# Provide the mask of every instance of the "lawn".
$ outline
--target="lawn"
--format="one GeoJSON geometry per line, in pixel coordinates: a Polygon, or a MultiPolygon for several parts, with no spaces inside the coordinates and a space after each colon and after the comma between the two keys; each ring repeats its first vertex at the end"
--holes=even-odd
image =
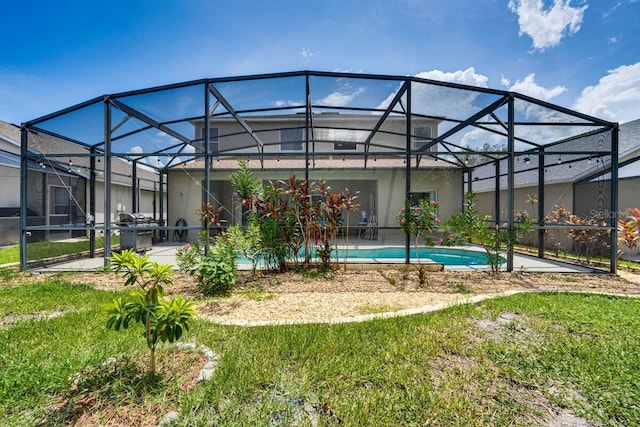
{"type": "MultiPolygon", "coordinates": [[[[65,255],[76,254],[90,250],[88,239],[79,241],[48,241],[29,243],[27,247],[27,255],[28,261],[40,260],[48,258],[52,258],[65,255]]],[[[19,245],[13,245],[4,248],[0,248],[0,265],[15,263],[20,263],[20,250],[19,245]]],[[[96,239],[96,248],[101,250],[104,246],[104,238],[101,237],[96,239]]],[[[112,236],[111,241],[112,246],[119,244],[119,236],[112,236]]]]}
{"type": "Polygon", "coordinates": [[[116,332],[107,330],[101,306],[119,293],[69,283],[62,274],[39,281],[0,289],[0,425],[54,425],[93,422],[97,425],[122,424],[155,425],[165,412],[177,411],[180,417],[172,425],[348,425],[528,425],[586,421],[606,425],[640,425],[640,300],[633,298],[557,293],[522,294],[453,308],[435,313],[351,324],[282,326],[248,328],[221,326],[199,319],[183,340],[211,347],[221,358],[212,380],[201,384],[187,378],[175,361],[198,365],[171,345],[164,346],[158,357],[165,362],[165,371],[160,377],[148,377],[138,363],[147,353],[138,329],[116,332]],[[117,358],[117,365],[103,365],[108,358],[117,358]]]}

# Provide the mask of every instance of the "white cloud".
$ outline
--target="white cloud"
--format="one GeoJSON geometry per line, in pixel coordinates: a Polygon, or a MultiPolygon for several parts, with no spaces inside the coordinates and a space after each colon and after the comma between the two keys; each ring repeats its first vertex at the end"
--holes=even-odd
{"type": "MultiPolygon", "coordinates": [[[[446,116],[455,118],[468,117],[480,110],[484,105],[475,105],[474,101],[479,97],[480,92],[462,90],[432,85],[417,85],[412,88],[412,110],[417,113],[446,116]]],[[[486,88],[488,79],[485,75],[476,73],[474,68],[470,67],[465,70],[460,70],[453,72],[445,72],[438,70],[434,70],[417,74],[416,77],[421,78],[486,88]]],[[[386,103],[392,99],[393,94],[386,103]]]]}
{"type": "Polygon", "coordinates": [[[601,78],[596,85],[586,87],[574,104],[573,108],[583,113],[622,123],[640,118],[640,62],[630,65],[623,65],[613,70],[609,70],[607,75],[601,78]]]}
{"type": "Polygon", "coordinates": [[[328,95],[324,98],[319,101],[320,104],[337,107],[345,106],[350,102],[357,96],[365,92],[367,90],[363,87],[361,87],[350,93],[344,93],[336,91],[328,95]]]}
{"type": "Polygon", "coordinates": [[[584,14],[588,6],[576,7],[571,7],[571,0],[554,0],[552,7],[545,9],[542,0],[510,0],[508,4],[509,9],[518,15],[518,22],[520,27],[519,35],[525,34],[532,38],[534,50],[543,51],[548,48],[553,47],[558,45],[563,37],[577,33],[580,29],[584,14]]]}
{"type": "MultiPolygon", "coordinates": [[[[432,113],[443,116],[459,117],[463,115],[470,115],[479,110],[478,106],[472,106],[473,102],[478,96],[478,92],[459,90],[453,90],[445,87],[425,84],[412,87],[412,111],[424,114],[432,113]]],[[[476,73],[474,68],[470,67],[465,70],[460,70],[453,72],[446,72],[439,70],[434,70],[418,73],[414,77],[425,79],[461,84],[486,88],[488,79],[485,75],[476,73]]],[[[393,92],[376,108],[386,108],[398,92],[393,92]]]]}
{"type": "Polygon", "coordinates": [[[501,84],[507,88],[511,86],[511,81],[509,79],[502,75],[501,78],[501,84]]]}
{"type": "Polygon", "coordinates": [[[275,107],[295,107],[302,106],[305,104],[304,103],[300,101],[286,100],[277,100],[273,103],[275,107]]]}
{"type": "Polygon", "coordinates": [[[474,67],[470,67],[465,70],[460,70],[453,72],[446,72],[439,70],[434,70],[418,73],[416,77],[421,78],[456,83],[485,88],[487,88],[488,77],[481,74],[477,74],[474,67]]]}
{"type": "Polygon", "coordinates": [[[490,146],[498,146],[506,144],[506,137],[498,134],[488,132],[478,128],[474,129],[465,133],[460,141],[460,145],[471,148],[476,149],[481,148],[484,144],[488,144],[490,146]]]}
{"type": "MultiPolygon", "coordinates": [[[[155,167],[159,167],[164,165],[164,164],[159,156],[149,156],[142,158],[141,163],[143,164],[145,163],[150,166],[155,167]]],[[[132,154],[143,154],[145,153],[144,149],[140,146],[132,146],[128,152],[132,154]]]]}
{"type": "Polygon", "coordinates": [[[301,57],[304,59],[310,59],[315,53],[311,51],[311,50],[307,48],[303,48],[300,52],[301,57]]]}
{"type": "Polygon", "coordinates": [[[621,38],[621,37],[612,36],[612,37],[607,38],[607,42],[610,44],[616,44],[620,42],[621,38]]]}
{"type": "MultiPolygon", "coordinates": [[[[620,1],[618,1],[618,2],[612,5],[602,14],[602,19],[606,19],[611,15],[621,6],[622,2],[620,1]]],[[[633,3],[633,0],[630,2],[633,3]]]]}
{"type": "Polygon", "coordinates": [[[535,74],[531,73],[522,80],[516,81],[510,88],[511,91],[515,92],[545,101],[549,101],[566,91],[566,87],[562,86],[557,86],[548,88],[538,85],[535,81],[535,74]]]}

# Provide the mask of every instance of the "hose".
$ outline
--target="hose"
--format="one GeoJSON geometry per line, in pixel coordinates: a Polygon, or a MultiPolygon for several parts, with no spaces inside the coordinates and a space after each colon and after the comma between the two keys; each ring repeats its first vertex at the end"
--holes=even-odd
{"type": "Polygon", "coordinates": [[[182,218],[180,218],[176,221],[175,226],[177,227],[181,227],[181,229],[178,229],[174,230],[173,235],[173,240],[176,241],[181,241],[179,242],[185,241],[188,233],[188,228],[187,230],[188,225],[186,221],[182,218]]]}

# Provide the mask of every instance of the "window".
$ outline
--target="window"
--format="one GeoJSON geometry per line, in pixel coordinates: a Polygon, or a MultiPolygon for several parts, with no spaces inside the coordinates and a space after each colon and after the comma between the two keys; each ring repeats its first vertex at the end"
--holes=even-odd
{"type": "Polygon", "coordinates": [[[347,142],[341,141],[343,142],[334,142],[334,151],[354,151],[358,148],[356,142],[347,142]]]}
{"type": "Polygon", "coordinates": [[[420,203],[418,202],[422,199],[425,199],[429,201],[437,201],[437,194],[436,190],[429,190],[425,191],[417,192],[412,192],[410,196],[411,204],[412,206],[416,206],[420,203]]]}
{"type": "MultiPolygon", "coordinates": [[[[430,126],[414,126],[414,132],[413,149],[418,150],[432,142],[432,134],[430,126]]],[[[428,151],[436,151],[436,146],[433,146],[428,149],[428,151]]]]}
{"type": "MultiPolygon", "coordinates": [[[[219,150],[219,128],[215,127],[211,127],[209,130],[209,153],[217,153],[219,150]]],[[[202,128],[201,133],[201,139],[196,142],[195,147],[203,153],[205,152],[204,137],[204,128],[202,128]]]]}
{"type": "Polygon", "coordinates": [[[68,189],[64,187],[52,186],[50,188],[50,206],[49,210],[51,215],[69,215],[72,202],[68,189]]]}
{"type": "Polygon", "coordinates": [[[291,129],[280,129],[280,151],[303,151],[304,133],[304,128],[293,128],[291,129]]]}

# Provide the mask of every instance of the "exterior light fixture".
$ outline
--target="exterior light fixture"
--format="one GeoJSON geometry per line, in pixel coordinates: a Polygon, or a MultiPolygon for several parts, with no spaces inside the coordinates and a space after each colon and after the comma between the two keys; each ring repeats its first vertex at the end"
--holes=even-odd
{"type": "Polygon", "coordinates": [[[560,154],[556,162],[557,164],[561,164],[562,162],[561,156],[560,154]]]}
{"type": "Polygon", "coordinates": [[[525,157],[524,160],[524,162],[527,166],[530,162],[530,161],[529,157],[525,157]]]}

